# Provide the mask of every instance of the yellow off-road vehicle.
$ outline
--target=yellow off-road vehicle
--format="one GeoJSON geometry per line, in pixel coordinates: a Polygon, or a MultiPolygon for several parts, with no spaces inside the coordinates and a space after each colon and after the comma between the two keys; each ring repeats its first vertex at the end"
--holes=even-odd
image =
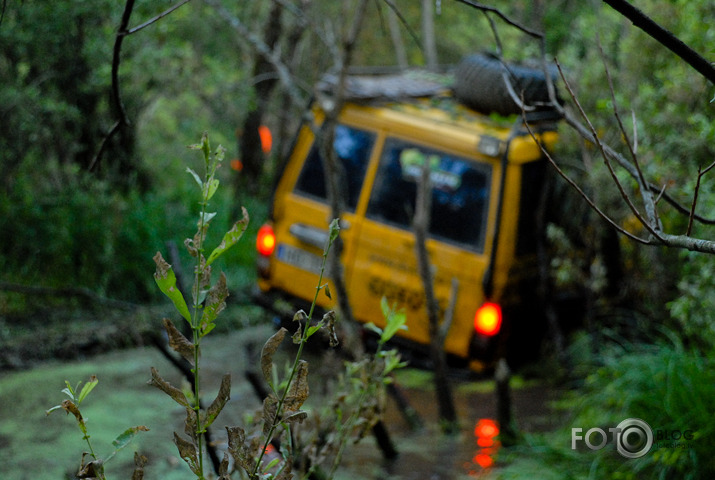
{"type": "MultiPolygon", "coordinates": [[[[536,234],[535,207],[541,194],[546,162],[538,144],[527,131],[521,112],[504,90],[500,63],[482,56],[467,58],[453,75],[456,80],[451,84],[417,73],[348,78],[346,100],[335,131],[334,150],[341,167],[340,188],[345,208],[340,222],[343,247],[341,258],[349,298],[356,321],[382,326],[381,298],[406,311],[408,329],[398,334],[414,346],[427,346],[430,342],[423,284],[417,269],[413,228],[417,185],[425,161],[429,164],[432,195],[427,251],[434,269],[434,291],[443,312],[447,307],[455,277],[458,282],[453,318],[443,346],[449,355],[476,369],[485,366],[493,356],[493,345],[507,327],[533,335],[534,310],[534,239],[536,234]],[[496,111],[500,114],[496,122],[484,113],[496,111]]],[[[308,302],[313,300],[331,215],[323,165],[314,128],[324,118],[318,100],[312,106],[311,121],[303,124],[277,181],[269,221],[261,228],[257,239],[260,298],[266,305],[277,297],[308,302]]],[[[549,147],[556,141],[555,113],[547,107],[526,114],[528,123],[540,142],[549,147]]],[[[542,75],[536,70],[516,69],[516,81],[529,83],[531,99],[548,100],[542,75]]],[[[328,307],[328,298],[320,295],[320,305],[328,307]]]]}

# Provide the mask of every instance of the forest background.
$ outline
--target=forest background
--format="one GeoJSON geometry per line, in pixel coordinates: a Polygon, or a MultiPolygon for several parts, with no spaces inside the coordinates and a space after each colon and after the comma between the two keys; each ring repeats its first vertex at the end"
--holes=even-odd
{"type": "MultiPolygon", "coordinates": [[[[227,227],[242,204],[252,213],[251,236],[265,219],[272,181],[318,78],[335,65],[335,41],[351,19],[351,2],[305,1],[189,2],[162,19],[124,38],[118,76],[127,122],[106,142],[107,135],[119,116],[112,85],[112,56],[123,9],[113,0],[59,0],[55,2],[4,2],[0,38],[0,341],[4,342],[3,367],[11,367],[66,351],[55,344],[70,317],[96,303],[149,304],[160,300],[152,279],[152,256],[170,241],[181,244],[193,214],[187,201],[193,179],[183,171],[194,159],[184,147],[209,130],[213,143],[226,146],[228,159],[239,160],[247,113],[259,109],[273,134],[273,147],[257,165],[246,164],[241,172],[226,164],[219,174],[234,189],[224,189],[221,201],[232,206],[215,221],[227,227]],[[271,73],[261,70],[257,48],[277,25],[280,31],[272,47],[290,73],[291,91],[271,73]],[[42,339],[46,349],[20,347],[29,334],[42,339]]],[[[545,33],[548,57],[557,57],[586,112],[608,143],[619,144],[622,136],[613,115],[614,99],[623,111],[634,113],[641,163],[646,176],[689,207],[699,172],[715,159],[715,110],[713,85],[621,16],[600,2],[556,0],[495,2],[493,6],[525,25],[545,33]],[[604,63],[608,66],[615,95],[612,99],[604,63]]],[[[618,236],[562,183],[560,211],[568,213],[550,226],[552,277],[557,291],[580,290],[590,298],[588,328],[568,340],[575,352],[585,343],[599,367],[636,351],[651,363],[652,350],[626,349],[623,345],[658,345],[665,340],[677,358],[695,362],[693,385],[712,384],[712,363],[715,341],[715,256],[640,245],[618,236]],[[615,337],[621,353],[605,348],[615,337]]],[[[461,2],[438,1],[434,17],[434,57],[423,47],[422,4],[395,0],[398,24],[385,2],[371,4],[355,47],[353,65],[369,67],[424,66],[434,60],[441,66],[455,65],[463,55],[497,49],[487,18],[461,2]]],[[[632,227],[634,222],[593,146],[565,128],[555,158],[618,224],[632,227]]],[[[642,0],[636,6],[707,58],[715,55],[715,6],[706,0],[642,0]]],[[[222,266],[236,291],[245,293],[254,281],[252,248],[240,248],[226,255],[222,266]]],[[[505,24],[498,24],[504,58],[517,61],[539,56],[538,45],[505,24]]],[[[709,173],[698,185],[697,213],[709,219],[715,216],[715,189],[709,173]]],[[[147,21],[171,6],[171,2],[137,2],[131,24],[147,21]]],[[[686,232],[689,217],[664,207],[661,220],[671,229],[686,232]]],[[[692,235],[714,240],[712,225],[695,222],[692,235]]],[[[660,462],[688,471],[688,459],[678,455],[660,462]]],[[[618,388],[638,388],[638,382],[622,382],[618,388]]],[[[615,385],[615,378],[606,378],[601,385],[615,385]]],[[[251,323],[250,313],[236,322],[251,323]]]]}

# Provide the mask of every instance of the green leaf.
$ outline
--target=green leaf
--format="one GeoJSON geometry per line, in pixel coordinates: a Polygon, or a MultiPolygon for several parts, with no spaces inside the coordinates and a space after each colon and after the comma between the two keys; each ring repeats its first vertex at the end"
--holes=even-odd
{"type": "Polygon", "coordinates": [[[381,303],[381,308],[386,321],[386,325],[381,334],[380,343],[385,343],[391,339],[399,330],[404,330],[408,329],[405,325],[406,321],[406,314],[402,311],[397,312],[389,306],[386,298],[382,296],[381,303]]]}
{"type": "Polygon", "coordinates": [[[407,362],[402,362],[399,354],[396,350],[386,351],[382,357],[384,360],[384,365],[383,376],[386,376],[396,369],[403,368],[407,366],[407,362]]]}
{"type": "Polygon", "coordinates": [[[364,328],[377,334],[378,335],[382,336],[383,332],[381,328],[376,326],[373,322],[369,322],[369,323],[364,324],[364,328]]]}
{"type": "Polygon", "coordinates": [[[150,430],[146,426],[140,425],[138,426],[130,427],[118,436],[111,442],[117,452],[127,446],[134,438],[139,432],[145,432],[150,430]]]}
{"type": "Polygon", "coordinates": [[[242,208],[243,218],[235,223],[231,229],[225,234],[222,241],[212,252],[207,259],[206,264],[208,266],[228,249],[238,242],[248,225],[249,219],[248,213],[244,206],[242,208]]]}
{"type": "Polygon", "coordinates": [[[306,339],[309,338],[319,330],[323,326],[322,323],[319,323],[319,324],[309,327],[306,332],[306,339]]]}
{"type": "Polygon", "coordinates": [[[189,167],[187,167],[186,170],[194,179],[198,185],[199,187],[203,189],[203,183],[201,179],[197,173],[192,169],[189,167]]]}
{"type": "Polygon", "coordinates": [[[55,411],[63,408],[62,405],[56,405],[47,410],[46,411],[46,415],[50,415],[51,413],[55,411]]]}
{"type": "Polygon", "coordinates": [[[163,258],[159,251],[153,258],[157,266],[154,276],[156,282],[160,289],[172,302],[180,314],[189,322],[191,322],[191,317],[186,302],[181,293],[178,289],[176,283],[176,277],[171,267],[163,258]]]}
{"type": "Polygon", "coordinates": [[[206,201],[210,200],[218,189],[220,183],[218,179],[213,179],[206,183],[204,195],[206,201]]]}
{"type": "Polygon", "coordinates": [[[388,317],[387,324],[383,332],[380,341],[385,344],[388,341],[400,330],[407,330],[407,327],[405,326],[406,320],[406,314],[403,312],[393,312],[389,319],[388,317]]]}
{"type": "Polygon", "coordinates": [[[207,225],[217,214],[217,212],[206,212],[200,215],[201,223],[203,223],[203,225],[207,225]]]}
{"type": "Polygon", "coordinates": [[[282,460],[282,458],[278,457],[279,458],[274,458],[269,464],[264,467],[263,466],[263,471],[266,472],[270,471],[273,467],[277,466],[282,460]]]}
{"type": "Polygon", "coordinates": [[[89,380],[82,388],[76,400],[78,405],[82,402],[87,395],[94,389],[98,383],[98,378],[94,375],[92,375],[89,380]]]}
{"type": "Polygon", "coordinates": [[[329,241],[331,245],[337,238],[339,234],[340,228],[339,224],[339,220],[340,219],[336,218],[331,221],[329,228],[329,241]]]}

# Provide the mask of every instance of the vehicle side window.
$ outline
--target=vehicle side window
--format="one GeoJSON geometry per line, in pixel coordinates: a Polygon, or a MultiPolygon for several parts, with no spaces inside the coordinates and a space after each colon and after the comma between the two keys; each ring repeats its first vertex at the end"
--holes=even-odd
{"type": "MultiPolygon", "coordinates": [[[[346,195],[344,200],[348,208],[353,211],[356,207],[375,138],[376,134],[342,125],[338,125],[335,131],[334,148],[341,167],[339,174],[339,191],[346,195]]],[[[296,192],[322,200],[327,199],[324,169],[322,159],[319,153],[318,145],[314,144],[306,160],[295,188],[296,192]]]]}
{"type": "Polygon", "coordinates": [[[432,237],[478,251],[483,251],[489,194],[491,170],[490,166],[396,139],[387,139],[385,144],[367,212],[369,218],[406,229],[411,229],[415,208],[417,184],[425,161],[429,162],[432,187],[432,202],[429,231],[432,237]]]}

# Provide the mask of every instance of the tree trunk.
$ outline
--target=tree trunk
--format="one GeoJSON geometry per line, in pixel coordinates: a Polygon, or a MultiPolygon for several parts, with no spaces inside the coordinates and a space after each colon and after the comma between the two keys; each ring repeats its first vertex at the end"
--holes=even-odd
{"type": "Polygon", "coordinates": [[[397,65],[402,69],[406,69],[408,66],[407,56],[405,46],[400,31],[400,26],[397,13],[391,8],[387,7],[387,18],[392,42],[395,52],[397,65]]]}
{"type": "Polygon", "coordinates": [[[428,226],[430,221],[431,201],[431,189],[429,175],[429,164],[425,162],[418,187],[413,228],[415,236],[415,246],[419,273],[424,287],[429,325],[430,341],[429,349],[431,360],[434,366],[434,383],[440,418],[445,433],[453,434],[458,432],[458,422],[450,385],[447,375],[447,366],[445,353],[443,347],[445,334],[440,330],[439,307],[434,291],[433,278],[429,257],[426,246],[428,226]]]}
{"type": "MultiPolygon", "coordinates": [[[[265,158],[259,133],[259,128],[262,123],[266,104],[277,82],[274,66],[263,55],[258,54],[255,60],[253,71],[254,87],[256,99],[254,108],[247,112],[243,125],[240,130],[239,145],[239,153],[243,166],[238,182],[241,186],[253,189],[258,185],[258,181],[263,171],[263,166],[265,158]]],[[[264,42],[271,49],[275,49],[282,32],[281,18],[283,9],[281,2],[273,2],[269,17],[264,29],[264,42]]]]}
{"type": "Polygon", "coordinates": [[[434,19],[433,0],[422,0],[422,41],[427,69],[435,71],[438,65],[434,26],[434,19]]]}

